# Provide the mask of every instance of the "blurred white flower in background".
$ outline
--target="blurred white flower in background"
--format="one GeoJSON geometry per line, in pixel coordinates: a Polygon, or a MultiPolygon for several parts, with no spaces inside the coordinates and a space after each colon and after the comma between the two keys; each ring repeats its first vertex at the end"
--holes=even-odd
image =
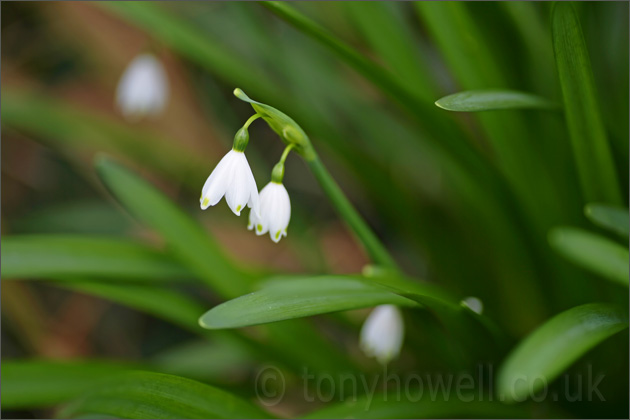
{"type": "Polygon", "coordinates": [[[283,236],[287,236],[287,228],[290,220],[291,210],[291,206],[288,192],[282,183],[271,181],[260,191],[260,217],[254,212],[250,212],[248,230],[254,229],[257,235],[262,235],[269,232],[271,239],[277,243],[283,236]]]}
{"type": "Polygon", "coordinates": [[[363,325],[360,336],[360,347],[368,356],[376,358],[380,363],[385,364],[399,355],[402,346],[404,335],[404,325],[402,315],[399,309],[394,305],[379,305],[370,314],[363,325]]]}
{"type": "Polygon", "coordinates": [[[259,214],[259,197],[257,185],[250,167],[244,153],[233,149],[226,154],[217,165],[205,182],[200,199],[201,209],[204,210],[211,206],[216,205],[225,194],[227,204],[238,217],[246,205],[251,208],[253,213],[259,214]]]}
{"type": "Polygon", "coordinates": [[[126,118],[133,119],[138,119],[147,115],[156,115],[162,112],[166,105],[169,93],[168,79],[164,68],[161,62],[153,55],[149,53],[143,53],[134,58],[127,67],[119,82],[116,93],[116,102],[119,109],[126,118]]]}
{"type": "Polygon", "coordinates": [[[478,314],[482,314],[483,310],[483,304],[481,300],[475,297],[467,297],[461,301],[461,305],[467,307],[478,314]]]}

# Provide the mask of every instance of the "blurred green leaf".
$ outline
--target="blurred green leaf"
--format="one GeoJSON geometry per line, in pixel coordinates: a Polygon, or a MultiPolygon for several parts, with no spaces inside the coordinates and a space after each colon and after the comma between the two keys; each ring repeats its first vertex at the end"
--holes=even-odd
{"type": "Polygon", "coordinates": [[[278,280],[268,283],[260,290],[218,305],[204,314],[199,320],[200,326],[210,329],[235,328],[315,315],[332,312],[375,306],[381,304],[394,304],[404,306],[416,306],[415,302],[389,292],[377,286],[371,286],[356,278],[344,276],[327,276],[321,277],[288,279],[278,280]]]}
{"type": "Polygon", "coordinates": [[[45,407],[55,405],[74,397],[85,391],[88,386],[92,386],[102,379],[118,372],[137,368],[136,364],[130,363],[99,361],[83,361],[79,360],[65,361],[25,360],[2,360],[2,386],[1,401],[3,410],[12,410],[45,407]]]}
{"type": "Polygon", "coordinates": [[[492,400],[491,396],[466,391],[458,393],[457,398],[449,398],[448,394],[440,393],[430,394],[430,385],[426,389],[422,387],[405,389],[404,393],[395,393],[371,395],[330,405],[324,408],[311,412],[301,418],[308,419],[398,419],[439,418],[496,418],[500,419],[515,418],[531,418],[530,414],[523,407],[509,406],[492,400]]]}
{"type": "Polygon", "coordinates": [[[10,127],[30,135],[34,135],[62,150],[75,155],[86,151],[93,154],[95,150],[120,153],[135,161],[141,162],[175,179],[183,179],[182,168],[186,168],[187,173],[199,173],[201,177],[204,170],[203,158],[198,154],[188,150],[177,142],[158,133],[129,126],[104,115],[71,105],[64,101],[42,95],[3,86],[2,99],[2,112],[3,128],[10,127]]]}
{"type": "MultiPolygon", "coordinates": [[[[224,254],[220,247],[206,230],[184,213],[167,197],[148,182],[112,159],[101,155],[96,162],[96,167],[102,181],[127,210],[139,220],[162,235],[173,254],[186,264],[215,290],[226,297],[234,297],[248,292],[251,277],[240,270],[224,254]]],[[[197,197],[190,197],[191,201],[197,202],[197,197]]]]}
{"type": "Polygon", "coordinates": [[[575,307],[557,315],[542,325],[521,342],[509,355],[498,372],[498,387],[499,395],[509,401],[522,401],[534,394],[544,386],[552,381],[576,360],[610,336],[628,327],[628,312],[614,304],[594,303],[575,307]]]}
{"type": "Polygon", "coordinates": [[[549,241],[552,247],[561,254],[576,264],[602,276],[607,279],[619,283],[628,287],[630,277],[628,268],[629,260],[629,253],[628,249],[604,237],[581,229],[568,227],[558,227],[549,232],[549,241]]]}
{"type": "Polygon", "coordinates": [[[150,364],[156,366],[160,372],[183,376],[193,379],[206,381],[211,380],[215,383],[224,381],[232,383],[243,378],[243,374],[247,373],[256,359],[233,335],[223,334],[213,334],[211,340],[196,340],[173,346],[155,355],[149,359],[150,364]]]}
{"type": "Polygon", "coordinates": [[[120,235],[127,231],[132,226],[133,222],[110,203],[103,199],[85,200],[82,199],[48,205],[44,208],[31,211],[20,217],[11,221],[12,232],[27,233],[56,233],[73,233],[105,235],[120,235]]]}
{"type": "Polygon", "coordinates": [[[587,201],[598,201],[621,204],[620,186],[602,118],[598,106],[591,65],[580,23],[571,2],[556,2],[552,14],[552,29],[555,58],[564,100],[565,115],[582,188],[587,201]]]}
{"type": "Polygon", "coordinates": [[[140,371],[120,373],[98,385],[67,405],[59,414],[64,418],[81,416],[87,414],[97,414],[132,419],[158,418],[163,419],[198,419],[221,418],[269,418],[269,414],[249,402],[217,388],[188,379],[176,376],[140,371]]]}
{"type": "Polygon", "coordinates": [[[169,288],[159,287],[148,284],[121,284],[83,279],[71,278],[70,281],[63,281],[55,283],[63,287],[104,298],[130,307],[168,321],[180,326],[194,333],[200,333],[196,320],[204,310],[201,303],[190,297],[169,288]]]}
{"type": "Polygon", "coordinates": [[[100,276],[123,280],[143,280],[150,281],[191,279],[191,273],[163,253],[146,245],[122,239],[82,235],[21,235],[17,236],[2,236],[2,262],[1,271],[3,280],[21,278],[43,278],[70,275],[100,276]]]}
{"type": "Polygon", "coordinates": [[[520,109],[524,108],[543,109],[545,110],[557,108],[557,105],[547,99],[528,93],[516,91],[502,90],[489,90],[473,90],[460,92],[446,96],[436,101],[435,105],[446,110],[462,112],[473,112],[506,109],[520,109]]]}
{"type": "Polygon", "coordinates": [[[601,227],[616,233],[627,238],[630,236],[629,217],[628,209],[604,204],[591,203],[586,205],[585,210],[585,214],[592,222],[601,227]]]}

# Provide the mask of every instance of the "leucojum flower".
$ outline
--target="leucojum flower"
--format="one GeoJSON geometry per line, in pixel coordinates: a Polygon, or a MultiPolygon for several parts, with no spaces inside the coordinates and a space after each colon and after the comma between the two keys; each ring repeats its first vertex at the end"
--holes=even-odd
{"type": "Polygon", "coordinates": [[[404,324],[401,312],[396,305],[379,305],[370,314],[364,323],[360,335],[360,347],[368,356],[376,358],[380,363],[385,364],[399,355],[402,346],[404,335],[404,324]]]}
{"type": "Polygon", "coordinates": [[[257,235],[262,235],[268,232],[272,240],[277,243],[282,237],[287,235],[287,230],[290,219],[291,207],[288,193],[282,182],[284,174],[284,163],[293,146],[287,146],[280,160],[274,167],[270,182],[258,193],[257,185],[244,153],[249,140],[248,127],[260,115],[256,114],[250,118],[236,134],[233,149],[224,156],[205,182],[200,199],[201,210],[216,205],[224,195],[228,205],[236,215],[240,215],[246,205],[251,208],[248,229],[254,230],[257,235]]]}
{"type": "Polygon", "coordinates": [[[281,158],[272,171],[272,180],[260,191],[260,215],[250,211],[248,229],[255,231],[257,235],[262,235],[268,232],[272,240],[277,243],[282,237],[287,235],[287,229],[290,219],[291,207],[288,193],[282,182],[284,174],[284,162],[292,146],[288,146],[285,150],[281,158]]]}
{"type": "Polygon", "coordinates": [[[147,53],[143,53],[134,58],[125,70],[119,82],[116,93],[116,102],[118,107],[124,116],[130,119],[137,119],[149,115],[156,115],[162,112],[166,105],[169,93],[169,86],[166,72],[162,64],[153,54],[147,53]]]}

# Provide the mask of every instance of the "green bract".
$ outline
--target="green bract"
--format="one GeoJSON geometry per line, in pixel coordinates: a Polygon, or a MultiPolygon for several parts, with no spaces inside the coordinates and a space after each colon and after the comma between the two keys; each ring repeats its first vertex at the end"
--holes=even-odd
{"type": "Polygon", "coordinates": [[[291,144],[295,146],[295,151],[304,157],[308,161],[312,160],[317,156],[307,135],[297,123],[291,118],[282,112],[268,105],[250,99],[241,89],[237,88],[234,91],[234,95],[240,99],[251,104],[254,109],[282,139],[287,144],[291,144]]]}

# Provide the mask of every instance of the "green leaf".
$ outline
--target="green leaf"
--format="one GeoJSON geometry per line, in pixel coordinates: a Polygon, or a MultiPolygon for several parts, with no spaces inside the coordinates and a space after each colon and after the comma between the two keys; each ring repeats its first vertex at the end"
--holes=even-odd
{"type": "Polygon", "coordinates": [[[221,304],[208,311],[200,318],[199,322],[202,327],[210,329],[235,328],[272,322],[358,308],[375,306],[381,304],[394,304],[404,306],[415,306],[415,302],[389,292],[377,286],[371,286],[356,278],[340,276],[319,277],[277,280],[266,284],[263,289],[221,304]]]}
{"type": "Polygon", "coordinates": [[[616,233],[626,238],[630,237],[629,216],[628,209],[604,204],[600,204],[590,203],[585,208],[585,214],[592,222],[601,227],[616,233]]]}
{"type": "MultiPolygon", "coordinates": [[[[161,192],[145,180],[112,159],[101,155],[96,162],[96,168],[101,179],[111,192],[132,215],[162,235],[174,254],[211,287],[224,296],[233,297],[248,292],[251,277],[240,270],[227,258],[208,232],[184,213],[161,192]]],[[[196,198],[190,197],[196,204],[196,198]]]]}
{"type": "Polygon", "coordinates": [[[144,244],[114,238],[82,235],[21,235],[19,236],[3,236],[2,241],[2,279],[31,278],[46,278],[70,275],[101,276],[124,280],[145,280],[149,281],[191,278],[191,273],[166,255],[144,244]]]}
{"type": "MultiPolygon", "coordinates": [[[[393,392],[386,394],[370,395],[336,404],[332,404],[322,409],[309,413],[301,418],[312,419],[407,419],[430,418],[497,418],[501,419],[514,418],[530,418],[530,414],[522,407],[505,405],[497,401],[492,401],[490,396],[484,394],[479,391],[463,391],[458,393],[457,398],[444,398],[445,393],[432,393],[430,385],[425,388],[420,387],[416,389],[407,385],[403,391],[393,392]]],[[[426,378],[429,385],[434,378],[426,378]]],[[[455,378],[453,384],[459,379],[455,378]]],[[[420,381],[426,379],[422,377],[420,381]]]]}
{"type": "Polygon", "coordinates": [[[549,242],[554,249],[571,261],[610,280],[620,283],[628,287],[630,277],[628,268],[629,260],[629,254],[628,249],[604,237],[581,229],[568,227],[559,227],[552,230],[549,235],[549,242]]]}
{"type": "Polygon", "coordinates": [[[435,105],[445,110],[463,112],[472,112],[507,109],[519,109],[528,108],[549,110],[559,107],[552,102],[546,99],[533,94],[523,92],[506,90],[488,90],[473,90],[460,92],[446,96],[436,101],[435,105]]]}
{"type": "Polygon", "coordinates": [[[619,182],[615,171],[615,167],[602,118],[599,110],[591,65],[580,23],[573,7],[569,2],[557,2],[554,6],[552,17],[552,30],[555,58],[564,100],[565,115],[582,188],[586,200],[592,202],[605,202],[618,204],[622,202],[619,182]]]}
{"type": "Polygon", "coordinates": [[[595,303],[575,307],[557,315],[542,325],[521,342],[509,355],[498,372],[498,389],[500,397],[505,397],[507,401],[522,401],[536,393],[542,387],[552,381],[574,362],[591,349],[614,334],[628,328],[628,313],[616,305],[599,303],[595,303]]]}
{"type": "Polygon", "coordinates": [[[157,132],[130,126],[105,115],[73,105],[61,100],[8,87],[2,91],[2,111],[3,127],[9,127],[30,135],[72,156],[81,155],[80,163],[85,161],[84,156],[98,151],[120,153],[133,161],[137,161],[175,179],[186,181],[195,177],[185,178],[182,174],[182,168],[186,168],[188,174],[198,174],[202,177],[205,170],[203,157],[197,153],[182,146],[175,140],[157,132]]]}
{"type": "Polygon", "coordinates": [[[83,361],[79,360],[67,361],[23,360],[2,360],[2,386],[1,401],[3,410],[12,410],[52,406],[79,395],[88,387],[113,374],[130,369],[135,369],[137,365],[130,363],[99,361],[83,361]]]}
{"type": "Polygon", "coordinates": [[[198,419],[221,418],[269,418],[268,414],[249,402],[217,388],[177,376],[140,371],[122,373],[110,378],[67,405],[59,414],[64,418],[95,414],[131,419],[159,418],[164,419],[198,419]]]}
{"type": "Polygon", "coordinates": [[[201,332],[197,326],[196,321],[204,309],[201,303],[188,296],[169,288],[159,287],[148,284],[121,284],[81,279],[72,279],[68,281],[56,282],[56,285],[92,295],[98,296],[130,307],[168,321],[180,326],[187,330],[196,333],[201,332]]]}

